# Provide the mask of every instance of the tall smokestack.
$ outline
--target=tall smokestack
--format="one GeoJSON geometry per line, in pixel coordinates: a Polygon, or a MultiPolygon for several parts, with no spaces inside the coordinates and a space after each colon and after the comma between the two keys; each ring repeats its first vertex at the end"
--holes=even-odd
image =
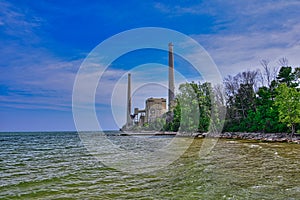
{"type": "Polygon", "coordinates": [[[127,124],[126,122],[127,126],[127,127],[131,125],[131,115],[130,117],[131,113],[131,75],[132,74],[128,73],[128,82],[127,97],[127,124]]]}
{"type": "Polygon", "coordinates": [[[174,93],[175,88],[174,79],[174,61],[173,48],[173,44],[171,43],[169,43],[169,78],[168,76],[169,80],[168,101],[168,108],[170,112],[171,108],[171,107],[174,101],[175,96],[174,93]]]}

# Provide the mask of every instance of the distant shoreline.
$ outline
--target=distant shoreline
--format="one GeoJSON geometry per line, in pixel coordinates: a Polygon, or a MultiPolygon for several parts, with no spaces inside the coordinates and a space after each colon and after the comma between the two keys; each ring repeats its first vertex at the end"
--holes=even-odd
{"type": "Polygon", "coordinates": [[[284,133],[260,133],[238,132],[234,132],[214,133],[216,134],[208,133],[184,133],[174,132],[154,131],[121,131],[121,136],[147,136],[151,135],[156,136],[175,136],[184,137],[205,138],[214,138],[231,139],[248,140],[264,142],[274,142],[293,143],[300,144],[300,134],[296,134],[291,138],[290,134],[284,133]]]}

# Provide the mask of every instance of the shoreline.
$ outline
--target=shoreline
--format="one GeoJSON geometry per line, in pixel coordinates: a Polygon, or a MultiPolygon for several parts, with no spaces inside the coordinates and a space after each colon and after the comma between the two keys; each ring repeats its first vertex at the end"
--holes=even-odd
{"type": "Polygon", "coordinates": [[[245,140],[263,142],[272,142],[291,143],[300,144],[300,134],[296,134],[291,138],[290,134],[284,133],[262,133],[240,132],[235,132],[213,133],[181,133],[177,132],[157,131],[121,131],[123,132],[119,135],[122,136],[171,136],[184,137],[205,138],[211,138],[232,139],[245,140]]]}
{"type": "Polygon", "coordinates": [[[238,132],[223,132],[225,133],[211,134],[206,133],[200,134],[198,136],[199,138],[204,137],[218,138],[227,139],[232,139],[245,140],[263,142],[272,142],[291,143],[300,144],[300,134],[295,134],[291,139],[291,136],[289,134],[285,133],[258,133],[238,132]]]}

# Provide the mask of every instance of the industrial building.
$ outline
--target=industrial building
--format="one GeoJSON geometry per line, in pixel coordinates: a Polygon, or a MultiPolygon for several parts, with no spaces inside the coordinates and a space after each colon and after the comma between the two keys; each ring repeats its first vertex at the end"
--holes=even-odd
{"type": "Polygon", "coordinates": [[[167,107],[167,102],[165,98],[150,98],[146,99],[145,104],[145,109],[134,108],[134,112],[132,114],[132,107],[131,84],[131,75],[129,72],[128,77],[127,102],[127,114],[126,112],[127,118],[126,123],[123,128],[125,130],[130,130],[131,127],[138,126],[143,127],[146,123],[148,124],[152,123],[156,121],[156,119],[160,118],[166,113],[171,110],[174,105],[175,96],[174,92],[175,88],[174,77],[174,61],[173,44],[169,42],[168,63],[169,67],[168,74],[168,110],[167,107]]]}

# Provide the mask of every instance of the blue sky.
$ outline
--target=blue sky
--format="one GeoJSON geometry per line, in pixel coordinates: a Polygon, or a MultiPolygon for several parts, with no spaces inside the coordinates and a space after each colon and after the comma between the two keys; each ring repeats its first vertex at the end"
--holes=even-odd
{"type": "MultiPolygon", "coordinates": [[[[235,74],[243,70],[260,68],[259,60],[264,59],[269,60],[271,65],[275,66],[278,59],[282,57],[287,57],[291,66],[300,66],[300,11],[300,2],[296,0],[261,1],[257,0],[247,1],[223,1],[219,0],[205,1],[125,1],[70,1],[33,1],[29,0],[17,1],[12,0],[8,1],[0,0],[0,131],[30,131],[75,130],[72,113],[72,94],[74,81],[81,64],[91,50],[103,41],[116,34],[130,29],[144,27],[161,27],[175,30],[190,36],[201,44],[208,52],[218,67],[223,77],[235,74]]],[[[124,80],[125,75],[131,66],[137,66],[152,62],[167,65],[167,53],[162,51],[146,50],[129,53],[119,58],[111,65],[107,73],[108,79],[113,81],[124,80]]],[[[115,129],[120,125],[114,121],[111,109],[111,92],[99,88],[96,95],[97,113],[104,129],[115,129]]],[[[185,77],[195,80],[199,77],[193,70],[188,70],[188,64],[179,58],[175,59],[175,68],[183,73],[185,77]]],[[[140,106],[141,102],[135,102],[140,106]]]]}

